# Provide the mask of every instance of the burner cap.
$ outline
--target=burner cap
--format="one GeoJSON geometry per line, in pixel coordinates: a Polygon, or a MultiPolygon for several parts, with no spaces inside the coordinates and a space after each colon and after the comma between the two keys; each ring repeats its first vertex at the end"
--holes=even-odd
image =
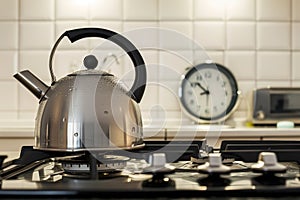
{"type": "MultiPolygon", "coordinates": [[[[102,155],[99,157],[97,157],[98,165],[97,163],[97,168],[98,172],[112,172],[116,170],[125,168],[128,160],[129,160],[129,158],[124,156],[112,155],[102,155]]],[[[60,161],[65,172],[76,173],[85,172],[89,172],[90,170],[90,165],[88,159],[84,156],[82,157],[78,157],[80,158],[62,160],[60,161]]]]}

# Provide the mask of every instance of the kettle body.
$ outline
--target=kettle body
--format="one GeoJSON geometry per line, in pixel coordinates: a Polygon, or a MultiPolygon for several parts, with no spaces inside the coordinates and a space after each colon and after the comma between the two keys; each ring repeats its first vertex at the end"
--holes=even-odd
{"type": "Polygon", "coordinates": [[[101,75],[80,75],[76,76],[70,75],[59,81],[53,87],[47,94],[48,98],[41,100],[38,111],[35,128],[35,134],[36,148],[46,150],[53,150],[58,151],[62,150],[71,151],[76,151],[88,149],[94,150],[123,148],[132,148],[138,145],[142,144],[142,121],[138,104],[132,98],[126,94],[126,89],[118,81],[115,77],[109,74],[101,75]]]}
{"type": "Polygon", "coordinates": [[[40,150],[59,151],[113,150],[124,149],[133,149],[143,147],[143,133],[141,112],[138,105],[144,92],[146,81],[145,66],[142,58],[135,47],[125,38],[118,34],[105,29],[91,28],[70,30],[76,33],[80,32],[80,38],[95,36],[99,37],[103,32],[111,34],[119,40],[107,38],[121,46],[129,55],[135,66],[136,78],[131,89],[126,88],[124,84],[113,75],[108,73],[93,69],[98,64],[94,62],[96,58],[91,55],[85,58],[85,65],[88,69],[75,72],[57,81],[53,75],[52,60],[55,50],[60,39],[55,44],[50,55],[50,70],[52,78],[52,82],[51,86],[47,87],[35,76],[28,71],[23,71],[14,76],[36,95],[40,99],[39,106],[35,122],[35,148],[40,150]]]}

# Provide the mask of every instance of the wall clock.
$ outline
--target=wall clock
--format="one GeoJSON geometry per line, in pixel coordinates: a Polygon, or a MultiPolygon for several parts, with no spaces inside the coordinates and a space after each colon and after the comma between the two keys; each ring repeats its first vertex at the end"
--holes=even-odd
{"type": "Polygon", "coordinates": [[[240,91],[239,93],[237,82],[232,72],[223,65],[210,62],[199,64],[188,69],[186,73],[182,75],[181,82],[179,90],[179,96],[181,103],[182,108],[189,117],[198,123],[210,123],[221,122],[227,119],[234,111],[237,108],[240,91]]]}

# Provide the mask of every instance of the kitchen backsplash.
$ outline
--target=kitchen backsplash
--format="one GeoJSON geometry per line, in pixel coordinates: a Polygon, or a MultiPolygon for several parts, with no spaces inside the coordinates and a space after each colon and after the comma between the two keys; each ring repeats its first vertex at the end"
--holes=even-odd
{"type": "MultiPolygon", "coordinates": [[[[180,105],[177,95],[181,74],[185,72],[186,68],[201,61],[203,54],[207,54],[212,60],[229,68],[237,78],[239,87],[243,94],[237,116],[246,116],[249,100],[248,95],[254,87],[275,86],[300,86],[300,0],[108,0],[0,0],[0,93],[2,93],[0,100],[0,120],[17,119],[33,120],[39,101],[13,78],[13,74],[20,70],[28,68],[48,84],[50,83],[50,76],[48,70],[48,57],[53,44],[56,40],[65,30],[80,27],[98,27],[107,28],[125,34],[141,51],[145,59],[149,76],[149,84],[141,104],[144,119],[153,119],[164,118],[173,119],[180,118],[187,119],[181,113],[180,105]],[[194,43],[201,45],[203,49],[199,54],[189,47],[188,42],[194,43]],[[163,38],[164,33],[171,32],[170,37],[163,38]],[[181,38],[186,38],[187,43],[182,42],[181,38]]],[[[89,52],[97,52],[100,56],[101,62],[105,56],[109,62],[104,63],[106,69],[130,82],[130,75],[124,76],[132,67],[126,58],[121,57],[116,61],[111,54],[117,54],[116,50],[109,45],[105,46],[96,39],[80,41],[74,45],[64,41],[55,56],[54,70],[59,78],[81,66],[82,59],[89,52]]]]}

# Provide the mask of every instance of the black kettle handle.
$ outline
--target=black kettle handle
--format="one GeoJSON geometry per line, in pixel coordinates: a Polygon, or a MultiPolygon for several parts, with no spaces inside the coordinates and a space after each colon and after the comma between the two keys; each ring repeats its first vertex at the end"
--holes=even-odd
{"type": "Polygon", "coordinates": [[[110,30],[99,28],[80,28],[78,29],[68,30],[61,35],[54,45],[51,52],[49,60],[49,68],[52,82],[55,82],[55,76],[53,72],[53,66],[52,68],[53,58],[54,54],[58,45],[63,38],[63,37],[67,36],[72,43],[78,40],[89,37],[97,37],[109,40],[120,46],[127,53],[131,59],[134,65],[135,69],[135,79],[133,85],[129,91],[129,95],[138,103],[140,102],[145,91],[147,75],[144,61],[140,53],[132,43],[128,39],[121,35],[117,33],[110,30]]]}

